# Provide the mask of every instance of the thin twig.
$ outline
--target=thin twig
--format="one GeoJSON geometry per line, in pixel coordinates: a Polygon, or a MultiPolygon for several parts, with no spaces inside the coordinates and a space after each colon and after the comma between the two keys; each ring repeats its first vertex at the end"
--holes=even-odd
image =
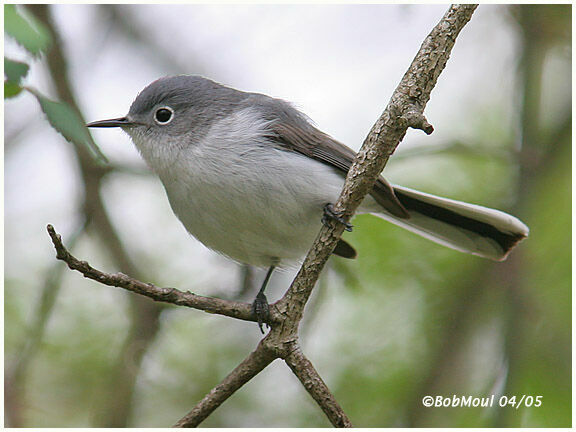
{"type": "Polygon", "coordinates": [[[308,392],[322,409],[334,427],[353,427],[351,422],[310,361],[303,353],[299,347],[295,347],[285,359],[286,363],[297,377],[308,392]]]}
{"type": "Polygon", "coordinates": [[[162,288],[149,283],[145,283],[130,277],[122,273],[109,274],[96,269],[87,262],[78,260],[63,245],[60,235],[56,233],[52,225],[48,225],[47,229],[56,250],[58,259],[67,263],[70,269],[78,271],[88,278],[106,285],[118,287],[150,298],[156,301],[194,308],[211,313],[219,314],[243,320],[254,321],[251,310],[251,305],[247,303],[236,302],[198,295],[190,292],[183,292],[173,288],[162,288]]]}

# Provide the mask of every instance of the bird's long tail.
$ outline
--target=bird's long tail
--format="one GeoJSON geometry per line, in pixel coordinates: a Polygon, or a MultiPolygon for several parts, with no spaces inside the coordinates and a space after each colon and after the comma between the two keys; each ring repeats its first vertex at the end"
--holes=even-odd
{"type": "Polygon", "coordinates": [[[462,202],[439,197],[399,186],[394,186],[394,191],[399,200],[409,213],[410,217],[405,219],[397,217],[385,212],[376,214],[380,217],[435,242],[460,251],[499,261],[504,260],[510,251],[521,241],[528,236],[529,230],[527,226],[518,219],[510,215],[500,211],[462,202]]]}

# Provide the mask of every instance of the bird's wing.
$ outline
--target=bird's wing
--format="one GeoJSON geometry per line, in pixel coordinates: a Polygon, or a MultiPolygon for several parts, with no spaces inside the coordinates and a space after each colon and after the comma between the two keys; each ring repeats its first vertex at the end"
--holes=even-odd
{"type": "MultiPolygon", "coordinates": [[[[354,151],[308,123],[296,125],[283,121],[281,122],[273,122],[270,126],[272,132],[270,139],[284,149],[297,152],[331,166],[344,175],[348,172],[356,155],[354,151]]],[[[379,177],[370,194],[383,208],[393,215],[400,218],[409,218],[409,214],[396,196],[393,188],[383,177],[379,177]]]]}

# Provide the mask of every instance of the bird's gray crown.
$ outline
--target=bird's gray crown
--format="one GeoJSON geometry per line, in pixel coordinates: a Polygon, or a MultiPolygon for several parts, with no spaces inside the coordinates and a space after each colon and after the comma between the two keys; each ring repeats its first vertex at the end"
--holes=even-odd
{"type": "Polygon", "coordinates": [[[142,90],[133,103],[128,114],[129,120],[142,125],[146,125],[145,129],[135,128],[132,133],[138,133],[135,129],[145,130],[145,134],[156,134],[176,136],[187,135],[189,140],[196,142],[204,136],[215,123],[236,113],[248,109],[254,112],[258,112],[261,119],[271,123],[279,122],[293,128],[307,130],[312,128],[307,118],[287,102],[261,94],[240,91],[199,76],[189,75],[180,75],[161,78],[155,81],[142,90]],[[153,114],[163,107],[167,107],[174,112],[174,118],[165,124],[156,123],[153,114]]]}
{"type": "Polygon", "coordinates": [[[161,78],[153,82],[140,92],[130,108],[129,115],[134,116],[144,115],[160,105],[168,105],[176,111],[184,111],[192,108],[201,109],[216,109],[220,110],[224,107],[233,107],[245,97],[244,93],[224,86],[208,79],[199,76],[189,75],[179,75],[161,78]]]}

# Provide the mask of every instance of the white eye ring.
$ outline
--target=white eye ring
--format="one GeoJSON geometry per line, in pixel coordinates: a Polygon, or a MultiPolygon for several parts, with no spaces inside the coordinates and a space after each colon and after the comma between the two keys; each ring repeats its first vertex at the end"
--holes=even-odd
{"type": "Polygon", "coordinates": [[[161,125],[165,125],[171,122],[174,117],[174,111],[171,107],[167,106],[164,106],[157,109],[154,114],[154,119],[157,124],[161,125]]]}

